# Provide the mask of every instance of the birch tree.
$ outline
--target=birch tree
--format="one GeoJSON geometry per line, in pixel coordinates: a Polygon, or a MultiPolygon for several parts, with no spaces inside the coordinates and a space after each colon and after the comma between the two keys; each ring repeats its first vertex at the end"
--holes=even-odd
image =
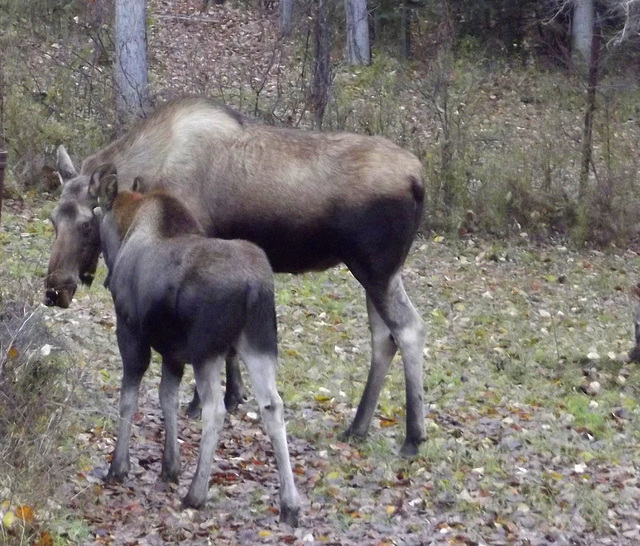
{"type": "Polygon", "coordinates": [[[593,38],[595,11],[594,0],[574,0],[572,26],[571,32],[572,38],[572,58],[574,65],[581,68],[588,67],[591,59],[591,54],[593,38]]]}
{"type": "Polygon", "coordinates": [[[347,59],[350,64],[369,64],[371,59],[370,52],[367,0],[345,0],[347,39],[347,59]]]}
{"type": "Polygon", "coordinates": [[[280,0],[280,31],[282,36],[288,36],[292,33],[293,17],[293,10],[294,0],[280,0]]]}
{"type": "Polygon", "coordinates": [[[146,0],[116,0],[115,13],[115,48],[116,60],[115,64],[116,106],[119,120],[123,122],[133,116],[142,116],[147,105],[148,91],[146,20],[146,0]]]}

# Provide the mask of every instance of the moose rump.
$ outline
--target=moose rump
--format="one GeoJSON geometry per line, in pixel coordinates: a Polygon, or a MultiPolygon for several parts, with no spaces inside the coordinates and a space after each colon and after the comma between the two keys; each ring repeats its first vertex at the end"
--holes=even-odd
{"type": "Polygon", "coordinates": [[[97,195],[100,206],[100,233],[103,254],[109,270],[108,287],[113,296],[117,320],[116,333],[123,364],[123,373],[117,443],[107,479],[121,482],[129,471],[129,445],[132,419],[137,407],[140,382],[149,365],[151,347],[162,355],[160,400],[165,420],[165,443],[162,462],[162,477],[170,481],[177,481],[181,468],[177,436],[178,389],[186,362],[192,364],[202,405],[203,432],[196,470],[183,506],[200,508],[206,500],[212,461],[225,414],[220,373],[225,356],[231,351],[236,351],[247,367],[264,423],[273,445],[280,478],[280,516],[282,521],[297,526],[299,502],[293,479],[287,444],[282,401],[276,390],[277,335],[272,271],[264,251],[252,243],[239,240],[222,240],[204,237],[198,222],[175,198],[163,192],[153,192],[146,195],[131,191],[118,192],[115,167],[106,167],[94,177],[90,191],[97,195]]]}

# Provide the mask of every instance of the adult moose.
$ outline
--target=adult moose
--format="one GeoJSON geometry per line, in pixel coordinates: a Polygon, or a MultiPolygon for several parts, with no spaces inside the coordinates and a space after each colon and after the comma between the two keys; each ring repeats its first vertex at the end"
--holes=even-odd
{"type": "Polygon", "coordinates": [[[202,401],[203,430],[198,464],[183,506],[200,508],[206,500],[212,461],[225,414],[219,373],[224,358],[232,348],[247,366],[264,423],[273,445],[280,478],[281,520],[294,526],[298,523],[299,503],[288,452],[282,401],[276,389],[277,334],[272,271],[265,252],[248,241],[207,238],[196,220],[176,198],[164,192],[153,192],[145,196],[126,190],[118,194],[115,167],[107,165],[94,174],[88,190],[98,198],[101,214],[100,231],[102,250],[109,272],[108,287],[113,296],[117,320],[116,334],[123,363],[123,371],[117,444],[107,479],[120,482],[128,472],[131,425],[137,405],[140,382],[150,363],[150,349],[154,347],[162,356],[160,399],[165,421],[165,446],[162,462],[162,476],[176,482],[181,469],[177,435],[178,389],[186,362],[192,362],[198,392],[202,401]]]}
{"type": "MultiPolygon", "coordinates": [[[[423,211],[424,190],[421,180],[421,165],[415,156],[383,138],[346,133],[320,133],[263,126],[205,98],[189,97],[170,101],[126,135],[85,160],[78,174],[63,146],[58,149],[58,169],[64,184],[60,200],[52,214],[56,237],[45,283],[47,304],[68,307],[78,282],[91,283],[99,253],[98,223],[92,212],[96,203],[87,190],[92,173],[108,162],[116,166],[121,188],[130,188],[135,178],[142,175],[151,190],[163,188],[179,198],[211,237],[248,239],[264,249],[274,271],[296,273],[324,269],[343,262],[365,288],[372,343],[372,357],[367,383],[352,424],[346,429],[345,437],[366,437],[387,371],[398,348],[402,355],[405,375],[407,431],[401,454],[413,455],[425,437],[422,369],[425,326],[405,292],[400,271],[416,234],[423,211]]],[[[231,386],[241,385],[233,366],[226,371],[233,372],[231,386]]]]}

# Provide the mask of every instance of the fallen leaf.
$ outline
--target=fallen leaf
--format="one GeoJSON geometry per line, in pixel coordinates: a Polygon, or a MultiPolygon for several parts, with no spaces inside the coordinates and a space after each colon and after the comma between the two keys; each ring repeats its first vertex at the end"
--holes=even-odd
{"type": "Polygon", "coordinates": [[[34,514],[32,508],[26,505],[20,505],[16,510],[16,516],[20,519],[26,522],[32,522],[34,518],[34,514]]]}

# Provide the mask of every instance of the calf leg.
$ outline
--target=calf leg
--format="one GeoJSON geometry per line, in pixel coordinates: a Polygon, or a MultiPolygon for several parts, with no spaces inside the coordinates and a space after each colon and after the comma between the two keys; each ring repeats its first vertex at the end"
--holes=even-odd
{"type": "Polygon", "coordinates": [[[162,463],[162,471],[161,476],[163,480],[171,482],[178,483],[178,478],[181,470],[180,455],[177,439],[177,414],[179,402],[179,387],[184,369],[184,364],[163,358],[162,367],[162,376],[159,390],[160,402],[164,416],[165,430],[165,440],[162,463]]]}
{"type": "Polygon", "coordinates": [[[226,367],[226,387],[224,401],[227,412],[235,412],[240,404],[247,399],[247,394],[242,379],[239,360],[237,353],[232,349],[225,359],[226,367]]]}
{"type": "Polygon", "coordinates": [[[379,397],[384,381],[392,361],[397,351],[397,346],[387,326],[369,296],[367,296],[367,308],[370,326],[372,349],[372,359],[367,382],[354,419],[352,423],[342,436],[346,438],[354,437],[363,439],[367,434],[379,397]]]}
{"type": "Polygon", "coordinates": [[[123,363],[123,374],[119,407],[120,413],[116,446],[114,454],[106,480],[110,482],[122,482],[128,473],[130,466],[129,449],[132,421],[138,406],[138,396],[141,379],[148,368],[150,360],[150,347],[142,343],[137,336],[119,325],[117,332],[118,343],[123,363]]]}
{"type": "Polygon", "coordinates": [[[202,434],[199,457],[196,470],[188,492],[182,503],[183,507],[201,508],[206,501],[213,458],[217,444],[219,432],[222,428],[225,414],[221,382],[222,357],[200,363],[194,363],[194,372],[196,380],[196,386],[202,402],[202,434]]]}
{"type": "Polygon", "coordinates": [[[294,482],[287,442],[282,400],[276,389],[276,355],[260,354],[248,347],[246,342],[240,342],[245,347],[240,350],[241,357],[249,372],[254,389],[255,396],[259,406],[263,422],[272,443],[279,473],[280,489],[280,520],[294,527],[298,526],[300,503],[298,493],[294,482]]]}
{"type": "MultiPolygon", "coordinates": [[[[246,390],[243,383],[240,368],[239,361],[235,352],[231,352],[226,359],[226,389],[224,398],[226,410],[231,413],[236,411],[238,407],[247,397],[246,390]]],[[[186,410],[187,415],[191,418],[199,418],[201,409],[197,389],[194,388],[194,395],[186,410]]]]}

